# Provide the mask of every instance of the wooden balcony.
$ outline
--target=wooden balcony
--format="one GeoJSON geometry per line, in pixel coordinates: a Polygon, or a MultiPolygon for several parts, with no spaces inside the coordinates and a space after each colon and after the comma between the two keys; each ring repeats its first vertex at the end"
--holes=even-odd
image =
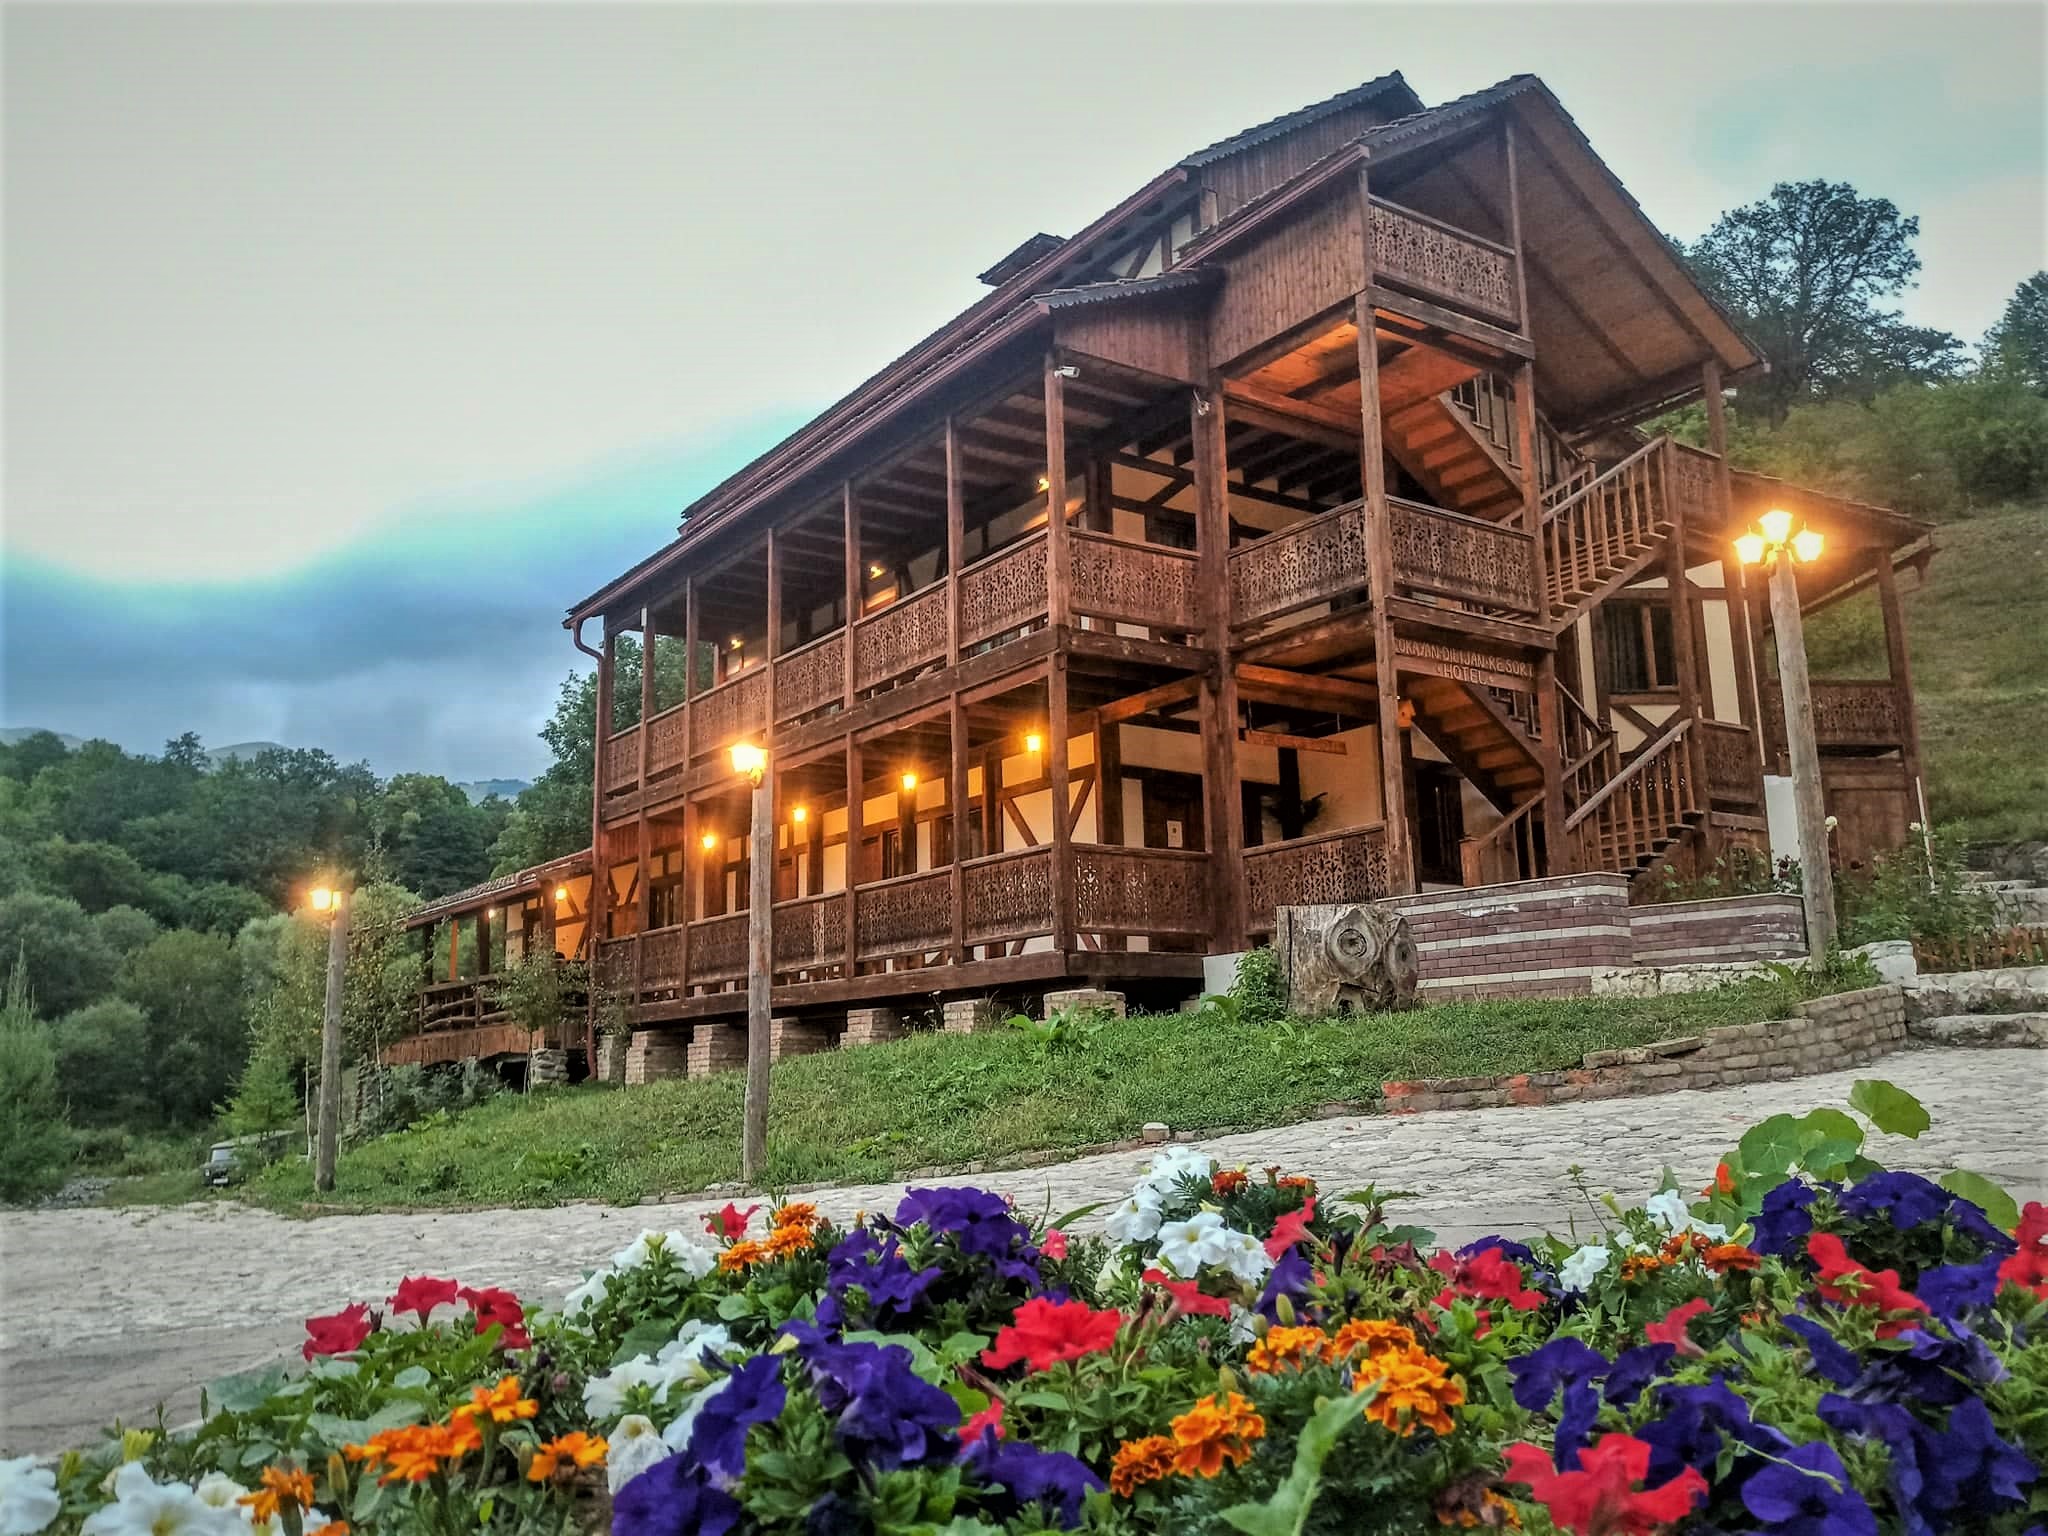
{"type": "Polygon", "coordinates": [[[1247,848],[1244,857],[1247,925],[1253,934],[1271,934],[1278,906],[1366,901],[1392,894],[1383,824],[1373,824],[1247,848]]]}
{"type": "MultiPolygon", "coordinates": [[[[1888,679],[1869,680],[1815,680],[1811,686],[1816,737],[1821,750],[1867,755],[1903,747],[1905,738],[1905,722],[1912,703],[1902,698],[1898,686],[1888,679]]],[[[1763,679],[1762,694],[1766,742],[1773,755],[1782,755],[1788,750],[1781,689],[1770,679],[1763,679]]]]}
{"type": "MultiPolygon", "coordinates": [[[[429,984],[418,995],[415,1031],[383,1047],[379,1058],[384,1065],[427,1065],[504,1055],[524,1055],[537,1048],[566,1043],[562,1040],[549,1040],[542,1031],[528,1030],[498,1008],[491,994],[496,975],[429,984]]],[[[564,1017],[571,1033],[579,1032],[586,1002],[580,992],[564,997],[564,1017]]]]}
{"type": "Polygon", "coordinates": [[[1370,245],[1375,280],[1483,318],[1519,328],[1517,254],[1508,247],[1375,196],[1371,201],[1370,245]]]}

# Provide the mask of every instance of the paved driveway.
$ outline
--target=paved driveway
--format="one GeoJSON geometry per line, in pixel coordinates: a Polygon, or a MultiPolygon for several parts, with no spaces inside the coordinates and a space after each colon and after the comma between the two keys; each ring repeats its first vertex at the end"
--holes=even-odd
{"type": "MultiPolygon", "coordinates": [[[[196,1413],[198,1383],[297,1351],[304,1316],[387,1295],[406,1273],[450,1275],[553,1303],[590,1267],[648,1225],[685,1225],[720,1202],[698,1198],[667,1205],[341,1216],[299,1221],[220,1202],[158,1211],[70,1210],[0,1215],[0,1448],[47,1450],[80,1440],[117,1416],[146,1420],[161,1399],[175,1423],[196,1413]]],[[[1204,1145],[1225,1163],[1278,1164],[1313,1175],[1334,1194],[1371,1182],[1417,1194],[1401,1211],[1450,1241],[1564,1226],[1587,1215],[1567,1170],[1578,1164],[1590,1189],[1639,1199],[1654,1188],[1667,1164],[1688,1180],[1703,1177],[1746,1125],[1773,1112],[1842,1103],[1856,1076],[1883,1076],[1922,1097],[1935,1124],[1917,1143],[1881,1137],[1874,1153],[1888,1164],[1932,1173],[1967,1165],[2001,1180],[2018,1198],[2048,1198],[2048,1054],[2018,1050],[1904,1052],[1862,1069],[1785,1083],[1578,1104],[1325,1121],[1213,1139],[1204,1145]]],[[[1149,1154],[1119,1153],[974,1180],[1014,1195],[1021,1208],[1059,1212],[1125,1190],[1149,1154]]],[[[902,1185],[839,1189],[814,1197],[835,1218],[892,1205],[902,1185]]]]}

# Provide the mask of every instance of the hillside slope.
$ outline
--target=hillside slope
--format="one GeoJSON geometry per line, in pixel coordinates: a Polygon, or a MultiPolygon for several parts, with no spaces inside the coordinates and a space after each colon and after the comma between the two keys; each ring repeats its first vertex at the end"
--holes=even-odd
{"type": "MultiPolygon", "coordinates": [[[[1906,577],[1901,586],[1920,719],[1930,811],[1937,824],[1959,824],[1968,842],[1979,844],[2048,838],[2048,506],[2031,503],[1940,526],[1936,535],[1939,548],[1924,585],[1906,577]]],[[[1816,616],[1808,625],[1809,656],[1816,676],[1865,677],[1885,675],[1882,623],[1873,594],[1865,594],[1816,616]]]]}

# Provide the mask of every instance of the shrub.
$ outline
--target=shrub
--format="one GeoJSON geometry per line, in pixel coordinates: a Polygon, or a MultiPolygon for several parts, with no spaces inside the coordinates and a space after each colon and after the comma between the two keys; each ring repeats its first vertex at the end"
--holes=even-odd
{"type": "Polygon", "coordinates": [[[137,907],[123,904],[114,906],[93,916],[93,929],[116,957],[123,960],[152,941],[161,930],[159,923],[148,913],[137,907]]]}
{"type": "Polygon", "coordinates": [[[1287,993],[1276,953],[1269,947],[1261,946],[1246,952],[1238,962],[1229,994],[1235,1002],[1238,1020],[1244,1023],[1261,1025],[1271,1023],[1287,1013],[1287,993]]]}
{"type": "Polygon", "coordinates": [[[209,1117],[238,1075],[248,1047],[239,963],[229,941],[216,935],[186,931],[164,933],[129,959],[121,980],[121,994],[140,1008],[149,1020],[149,1078],[152,1098],[164,1120],[191,1122],[209,1117]]]}
{"type": "Polygon", "coordinates": [[[150,1086],[150,1028],[148,1019],[134,1003],[120,998],[107,998],[62,1016],[53,1030],[58,1081],[73,1114],[86,1124],[100,1124],[156,1118],[157,1102],[150,1086]]]}
{"type": "Polygon", "coordinates": [[[1836,879],[1842,942],[1850,946],[1881,940],[1903,939],[1957,941],[1991,933],[1997,925],[1994,900],[1967,880],[1957,838],[1945,831],[1936,832],[1923,845],[1916,823],[1913,838],[1901,848],[1877,856],[1867,869],[1842,871],[1836,879]]]}
{"type": "Polygon", "coordinates": [[[73,1146],[57,1086],[56,1059],[47,1027],[35,1019],[25,965],[17,959],[0,1004],[0,1199],[23,1202],[50,1193],[62,1184],[73,1146]]]}
{"type": "Polygon", "coordinates": [[[303,1112],[292,1064],[276,1051],[259,1050],[251,1056],[228,1103],[223,1107],[219,1117],[221,1130],[230,1137],[256,1136],[290,1129],[302,1123],[303,1112]]]}

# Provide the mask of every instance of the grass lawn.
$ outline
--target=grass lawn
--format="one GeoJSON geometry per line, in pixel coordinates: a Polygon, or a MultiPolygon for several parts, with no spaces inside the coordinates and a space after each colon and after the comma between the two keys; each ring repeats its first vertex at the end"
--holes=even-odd
{"type": "MultiPolygon", "coordinates": [[[[1641,1044],[1718,1025],[1786,1016],[1792,1001],[1781,984],[1761,981],[1682,998],[1446,1003],[1403,1014],[1255,1027],[1194,1015],[1147,1016],[1109,1023],[1081,1045],[1045,1055],[1021,1033],[921,1034],[897,1043],[795,1058],[773,1067],[768,1183],[882,1182],[916,1168],[1006,1158],[1133,1137],[1148,1120],[1193,1130],[1249,1129],[1298,1121],[1326,1102],[1377,1097],[1382,1080],[1503,1073],[1574,1066],[1585,1051],[1641,1044]]],[[[694,1191],[738,1176],[743,1074],[731,1071],[707,1080],[671,1080],[632,1089],[578,1088],[511,1096],[343,1151],[332,1204],[367,1207],[546,1204],[579,1197],[628,1202],[650,1194],[694,1191]]],[[[267,1169],[242,1190],[242,1196],[288,1211],[313,1198],[309,1169],[297,1162],[267,1169]]]]}
{"type": "MultiPolygon", "coordinates": [[[[2048,838],[2048,639],[2048,508],[2038,504],[1984,513],[1936,529],[1937,552],[1924,585],[1903,577],[1901,590],[1922,733],[1930,813],[1938,824],[1959,823],[1966,841],[1977,844],[2048,838]]],[[[1881,619],[1874,594],[1867,592],[1813,617],[1806,630],[1815,676],[1882,677],[1887,669],[1881,619]]]]}

